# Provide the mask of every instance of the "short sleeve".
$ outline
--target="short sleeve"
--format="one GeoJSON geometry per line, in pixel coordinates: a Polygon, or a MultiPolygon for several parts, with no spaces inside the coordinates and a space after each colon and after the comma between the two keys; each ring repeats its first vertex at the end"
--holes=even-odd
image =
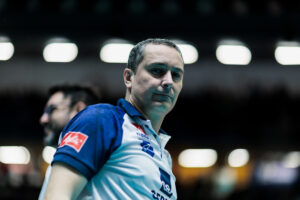
{"type": "Polygon", "coordinates": [[[76,115],[66,126],[62,132],[61,139],[53,160],[52,164],[59,162],[71,167],[79,172],[89,180],[92,177],[98,172],[114,150],[120,146],[122,139],[122,130],[121,126],[122,122],[122,118],[114,111],[113,106],[103,105],[99,104],[99,105],[90,106],[76,115]]]}

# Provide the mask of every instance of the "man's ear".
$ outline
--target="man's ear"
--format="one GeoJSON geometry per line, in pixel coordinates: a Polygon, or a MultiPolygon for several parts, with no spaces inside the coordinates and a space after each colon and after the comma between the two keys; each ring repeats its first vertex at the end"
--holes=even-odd
{"type": "Polygon", "coordinates": [[[72,108],[71,116],[69,117],[73,118],[76,114],[82,110],[88,106],[84,103],[84,102],[80,101],[76,103],[72,108]]]}
{"type": "Polygon", "coordinates": [[[78,102],[73,106],[75,106],[75,110],[78,112],[79,112],[85,108],[86,108],[86,104],[84,102],[80,101],[78,102]]]}
{"type": "Polygon", "coordinates": [[[133,73],[133,71],[131,69],[127,68],[125,68],[123,75],[124,81],[126,88],[130,89],[132,85],[133,73]]]}

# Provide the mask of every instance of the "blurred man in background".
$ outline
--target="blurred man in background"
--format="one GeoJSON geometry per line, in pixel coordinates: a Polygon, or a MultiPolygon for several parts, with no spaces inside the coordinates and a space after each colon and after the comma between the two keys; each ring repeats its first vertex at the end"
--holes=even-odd
{"type": "MultiPolygon", "coordinates": [[[[92,88],[76,85],[58,85],[50,88],[49,92],[49,96],[44,112],[40,118],[40,122],[44,129],[45,134],[44,141],[45,146],[49,146],[57,148],[60,133],[68,122],[79,112],[85,108],[89,105],[98,103],[98,95],[92,88]]],[[[45,179],[38,199],[42,199],[49,180],[50,173],[51,171],[51,167],[48,167],[45,177],[45,179]]]]}

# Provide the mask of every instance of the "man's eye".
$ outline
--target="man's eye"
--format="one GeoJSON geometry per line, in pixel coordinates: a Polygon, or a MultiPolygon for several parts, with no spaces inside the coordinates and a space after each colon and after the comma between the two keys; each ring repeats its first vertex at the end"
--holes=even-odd
{"type": "Polygon", "coordinates": [[[174,81],[180,80],[181,76],[180,73],[174,72],[172,72],[172,77],[174,81]]]}
{"type": "Polygon", "coordinates": [[[152,74],[157,75],[162,75],[164,72],[164,70],[158,68],[154,68],[150,70],[152,74]]]}
{"type": "Polygon", "coordinates": [[[57,107],[53,105],[51,105],[45,108],[45,113],[50,114],[54,111],[57,107]]]}

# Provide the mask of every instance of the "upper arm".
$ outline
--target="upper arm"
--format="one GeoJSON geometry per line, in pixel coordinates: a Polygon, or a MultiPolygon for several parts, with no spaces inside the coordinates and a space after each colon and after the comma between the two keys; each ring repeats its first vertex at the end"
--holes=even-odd
{"type": "Polygon", "coordinates": [[[115,115],[108,109],[103,109],[96,110],[91,108],[81,113],[74,118],[68,124],[62,133],[62,139],[51,163],[63,163],[76,170],[79,172],[89,180],[98,172],[114,150],[120,145],[122,136],[120,124],[115,118],[115,115]]]}
{"type": "Polygon", "coordinates": [[[47,189],[45,195],[44,200],[65,200],[76,199],[84,187],[87,183],[87,179],[82,175],[73,169],[65,165],[59,163],[55,163],[53,166],[52,170],[47,189]]]}
{"type": "Polygon", "coordinates": [[[61,140],[52,162],[53,168],[46,193],[50,197],[45,198],[62,200],[65,199],[72,199],[74,198],[73,194],[78,195],[81,191],[86,183],[98,172],[106,161],[113,150],[121,144],[121,135],[118,128],[119,124],[113,118],[113,114],[109,111],[101,109],[99,112],[92,109],[88,109],[80,113],[73,118],[63,130],[61,140]],[[52,198],[52,195],[58,195],[56,198],[52,198]],[[57,194],[51,194],[53,193],[59,193],[57,194]]]}

